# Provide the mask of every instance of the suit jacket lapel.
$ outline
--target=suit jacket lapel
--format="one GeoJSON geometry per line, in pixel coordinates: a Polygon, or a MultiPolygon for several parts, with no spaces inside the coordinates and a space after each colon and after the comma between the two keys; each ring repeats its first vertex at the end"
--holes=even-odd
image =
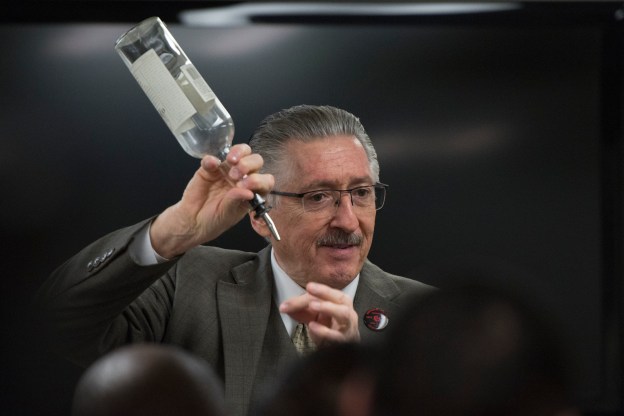
{"type": "Polygon", "coordinates": [[[367,260],[364,264],[360,275],[360,279],[354,301],[354,308],[357,312],[359,321],[358,326],[363,341],[374,338],[378,332],[374,331],[367,327],[364,321],[365,314],[370,310],[376,308],[382,309],[390,321],[387,325],[390,325],[393,317],[400,311],[400,306],[392,300],[401,294],[399,287],[380,269],[367,260]]]}
{"type": "Polygon", "coordinates": [[[257,259],[243,264],[234,268],[231,273],[235,283],[220,281],[217,286],[217,296],[219,316],[223,337],[224,366],[226,385],[226,401],[232,414],[246,414],[253,387],[253,383],[265,336],[272,300],[272,270],[270,264],[270,248],[264,248],[257,259]]]}

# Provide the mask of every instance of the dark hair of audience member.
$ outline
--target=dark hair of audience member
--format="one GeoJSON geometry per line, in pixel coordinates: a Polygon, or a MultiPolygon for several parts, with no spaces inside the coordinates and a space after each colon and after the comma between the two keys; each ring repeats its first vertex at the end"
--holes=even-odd
{"type": "Polygon", "coordinates": [[[368,414],[372,404],[373,384],[370,356],[373,349],[361,344],[347,343],[339,343],[320,349],[294,363],[284,377],[273,390],[264,395],[260,405],[251,415],[257,416],[362,416],[368,414]]]}
{"type": "Polygon", "coordinates": [[[561,347],[561,340],[549,321],[535,311],[533,305],[500,288],[476,283],[437,291],[409,307],[389,331],[384,356],[385,360],[377,380],[375,404],[375,414],[384,416],[421,415],[488,415],[578,415],[576,408],[570,404],[565,355],[561,347]]]}
{"type": "Polygon", "coordinates": [[[72,409],[72,416],[148,416],[190,415],[197,416],[221,416],[225,414],[223,391],[221,382],[206,362],[177,347],[158,344],[135,344],[115,350],[96,361],[85,372],[79,380],[75,390],[72,409]]]}

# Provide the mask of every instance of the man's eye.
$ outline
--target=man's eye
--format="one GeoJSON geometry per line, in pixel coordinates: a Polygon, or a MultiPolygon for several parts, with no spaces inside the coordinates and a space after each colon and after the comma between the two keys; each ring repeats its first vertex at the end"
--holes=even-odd
{"type": "Polygon", "coordinates": [[[330,194],[326,192],[315,192],[310,194],[306,195],[306,198],[309,202],[314,203],[321,203],[331,198],[330,194]]]}
{"type": "Polygon", "coordinates": [[[352,192],[355,197],[360,199],[364,199],[368,198],[371,194],[372,192],[370,188],[366,187],[367,188],[360,188],[356,189],[352,192]]]}

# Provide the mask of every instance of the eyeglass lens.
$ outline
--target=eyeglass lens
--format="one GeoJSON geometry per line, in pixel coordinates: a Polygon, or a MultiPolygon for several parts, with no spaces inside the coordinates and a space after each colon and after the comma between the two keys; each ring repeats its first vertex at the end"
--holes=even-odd
{"type": "Polygon", "coordinates": [[[308,193],[303,196],[302,200],[304,210],[313,212],[338,207],[340,204],[344,192],[349,194],[351,204],[355,207],[367,208],[374,204],[376,210],[382,209],[385,199],[386,192],[384,187],[370,186],[365,187],[361,187],[350,190],[326,190],[308,193]]]}

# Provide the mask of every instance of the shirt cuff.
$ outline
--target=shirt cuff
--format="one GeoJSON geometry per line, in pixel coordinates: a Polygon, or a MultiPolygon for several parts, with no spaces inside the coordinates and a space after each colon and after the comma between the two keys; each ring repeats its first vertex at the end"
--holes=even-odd
{"type": "Polygon", "coordinates": [[[129,251],[131,255],[139,265],[146,266],[155,265],[169,261],[169,259],[160,256],[153,248],[150,237],[151,222],[145,227],[143,227],[129,246],[129,251]]]}

